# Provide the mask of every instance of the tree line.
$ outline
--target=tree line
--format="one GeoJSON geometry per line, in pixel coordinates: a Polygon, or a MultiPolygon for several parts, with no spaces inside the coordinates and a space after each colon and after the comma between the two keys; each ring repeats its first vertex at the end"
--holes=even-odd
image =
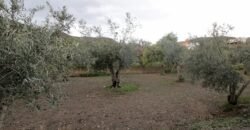
{"type": "Polygon", "coordinates": [[[101,26],[90,26],[81,19],[78,23],[82,37],[78,38],[70,37],[66,34],[76,21],[73,15],[69,13],[65,6],[58,10],[54,10],[52,6],[48,3],[44,6],[40,6],[30,9],[25,9],[23,1],[17,0],[10,0],[8,4],[4,1],[0,1],[0,86],[0,107],[2,115],[0,120],[3,120],[4,114],[8,107],[17,99],[23,99],[35,105],[39,95],[46,94],[52,103],[58,98],[58,81],[67,80],[68,72],[75,68],[83,67],[93,71],[108,70],[111,75],[111,87],[116,88],[121,87],[120,82],[121,69],[137,65],[142,67],[154,65],[160,65],[166,73],[173,72],[177,72],[177,81],[183,81],[186,79],[197,80],[201,80],[204,87],[208,87],[221,92],[228,92],[228,103],[236,105],[238,99],[244,90],[250,83],[249,79],[246,75],[250,70],[250,47],[246,44],[235,47],[228,46],[227,42],[224,38],[233,27],[214,24],[211,31],[209,40],[199,40],[199,44],[192,49],[188,49],[180,45],[177,37],[174,33],[170,33],[163,37],[155,44],[142,40],[134,39],[133,34],[137,27],[134,18],[127,12],[124,19],[125,26],[121,26],[110,19],[107,20],[107,26],[110,32],[106,38],[101,26]],[[47,16],[42,24],[36,24],[33,19],[34,15],[46,7],[49,9],[47,16]],[[245,73],[240,70],[244,69],[245,73]]]}

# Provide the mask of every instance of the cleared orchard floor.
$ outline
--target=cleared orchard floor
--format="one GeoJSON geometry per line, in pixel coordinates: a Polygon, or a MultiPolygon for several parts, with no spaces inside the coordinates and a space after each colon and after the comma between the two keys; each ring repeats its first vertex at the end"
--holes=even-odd
{"type": "Polygon", "coordinates": [[[122,95],[108,91],[103,87],[106,85],[110,85],[110,77],[77,78],[73,78],[67,83],[64,91],[65,97],[56,108],[42,107],[42,111],[31,111],[20,103],[13,106],[13,113],[6,118],[6,125],[4,129],[8,130],[23,129],[39,129],[58,130],[82,129],[86,130],[107,129],[117,129],[122,130],[128,129],[132,130],[145,129],[185,129],[185,125],[194,122],[192,121],[204,120],[212,117],[212,114],[218,112],[219,108],[226,100],[226,96],[217,93],[201,87],[197,84],[192,84],[188,82],[182,83],[176,83],[175,81],[176,75],[166,75],[162,76],[158,74],[135,74],[133,75],[122,75],[121,77],[122,83],[133,83],[139,85],[139,90],[122,95]]]}

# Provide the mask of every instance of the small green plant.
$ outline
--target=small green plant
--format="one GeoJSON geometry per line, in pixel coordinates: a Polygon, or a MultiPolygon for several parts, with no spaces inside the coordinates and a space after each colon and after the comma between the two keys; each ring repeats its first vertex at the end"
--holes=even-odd
{"type": "Polygon", "coordinates": [[[229,117],[225,118],[219,118],[206,121],[196,122],[198,123],[191,124],[189,128],[193,130],[197,130],[204,129],[208,130],[221,129],[233,129],[235,127],[249,127],[250,122],[250,118],[236,117],[229,117]]]}
{"type": "Polygon", "coordinates": [[[233,65],[233,68],[236,70],[240,71],[244,70],[244,64],[240,63],[240,64],[233,65]]]}
{"type": "Polygon", "coordinates": [[[240,97],[239,100],[240,105],[241,104],[245,104],[249,105],[250,103],[250,96],[243,96],[245,97],[240,97]]]}
{"type": "Polygon", "coordinates": [[[178,80],[177,78],[176,82],[185,82],[185,79],[183,75],[178,75],[178,80]]]}
{"type": "Polygon", "coordinates": [[[222,107],[222,108],[224,112],[228,112],[233,111],[234,108],[236,108],[236,106],[228,103],[225,103],[222,107]]]}
{"type": "Polygon", "coordinates": [[[113,88],[110,86],[106,88],[110,90],[113,92],[120,93],[118,94],[123,94],[133,92],[138,90],[140,88],[135,84],[124,84],[118,88],[113,88]]]}
{"type": "Polygon", "coordinates": [[[138,86],[134,84],[126,84],[124,85],[120,88],[121,92],[132,92],[138,90],[138,86]]]}
{"type": "Polygon", "coordinates": [[[85,73],[78,75],[81,77],[95,77],[106,76],[110,76],[110,74],[105,72],[94,72],[92,73],[85,73]]]}

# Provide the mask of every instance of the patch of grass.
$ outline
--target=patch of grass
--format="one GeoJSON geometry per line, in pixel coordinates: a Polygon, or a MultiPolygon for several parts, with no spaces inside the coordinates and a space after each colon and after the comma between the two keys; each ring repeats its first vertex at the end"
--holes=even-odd
{"type": "Polygon", "coordinates": [[[237,108],[237,106],[227,103],[225,103],[222,107],[222,108],[224,112],[228,112],[233,111],[236,106],[237,108]]]}
{"type": "Polygon", "coordinates": [[[233,65],[233,68],[236,70],[240,71],[244,70],[244,64],[240,63],[240,64],[233,65]]]}
{"type": "Polygon", "coordinates": [[[134,84],[126,84],[124,85],[119,89],[123,92],[132,92],[138,90],[138,86],[134,84]]]}
{"type": "Polygon", "coordinates": [[[108,76],[111,74],[104,72],[94,72],[92,73],[85,73],[78,75],[81,77],[97,77],[104,76],[108,76]]]}
{"type": "Polygon", "coordinates": [[[250,98],[249,96],[239,97],[238,105],[233,105],[226,103],[221,107],[223,111],[230,115],[231,116],[221,117],[217,117],[213,119],[210,120],[197,122],[190,125],[189,126],[190,129],[194,130],[207,129],[205,130],[224,129],[232,129],[237,128],[250,127],[250,119],[249,112],[250,98]]]}
{"type": "Polygon", "coordinates": [[[113,88],[110,86],[105,88],[107,88],[107,89],[112,91],[113,92],[119,93],[120,94],[124,94],[136,91],[139,89],[139,86],[135,84],[124,84],[119,88],[113,88]]]}
{"type": "Polygon", "coordinates": [[[243,96],[245,97],[240,97],[238,100],[238,105],[232,105],[228,103],[224,103],[226,104],[222,105],[222,108],[224,112],[228,112],[232,111],[236,109],[239,109],[240,107],[240,105],[248,105],[246,106],[250,105],[250,96],[243,96]]]}
{"type": "Polygon", "coordinates": [[[203,129],[207,130],[222,129],[231,129],[237,127],[249,127],[250,125],[250,118],[238,117],[228,117],[224,118],[218,118],[206,121],[202,121],[197,123],[191,124],[189,128],[193,130],[198,130],[203,129]]]}
{"type": "Polygon", "coordinates": [[[185,78],[181,75],[179,76],[178,77],[178,78],[176,82],[185,82],[185,78]]]}
{"type": "Polygon", "coordinates": [[[239,97],[239,103],[242,104],[250,104],[250,96],[246,96],[242,97],[239,97]]]}

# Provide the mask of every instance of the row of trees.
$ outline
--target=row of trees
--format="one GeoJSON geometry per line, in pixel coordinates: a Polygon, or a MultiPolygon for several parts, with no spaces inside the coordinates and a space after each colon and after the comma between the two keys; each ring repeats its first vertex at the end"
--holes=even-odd
{"type": "Polygon", "coordinates": [[[202,80],[203,86],[212,88],[218,91],[229,92],[228,101],[231,104],[237,104],[238,99],[244,90],[250,83],[242,72],[236,69],[235,66],[243,65],[245,70],[249,72],[250,52],[249,54],[250,47],[246,43],[236,47],[228,46],[228,39],[226,36],[232,29],[232,27],[228,25],[220,25],[214,24],[212,29],[210,32],[209,37],[198,39],[196,47],[192,49],[188,49],[180,45],[177,41],[177,36],[172,33],[168,34],[162,38],[155,44],[151,44],[148,42],[141,40],[130,40],[125,41],[116,39],[119,33],[113,30],[118,26],[112,22],[109,21],[110,28],[114,35],[113,39],[108,39],[99,41],[95,44],[92,44],[92,47],[89,47],[89,56],[96,60],[90,60],[91,67],[96,70],[102,70],[108,68],[112,76],[113,87],[119,87],[120,78],[119,77],[119,73],[122,68],[132,66],[137,64],[143,67],[155,64],[162,66],[165,72],[177,72],[177,81],[184,81],[184,75],[192,76],[192,80],[202,80]]]}
{"type": "Polygon", "coordinates": [[[147,61],[151,61],[151,63],[158,62],[162,63],[166,72],[177,72],[177,81],[184,81],[184,75],[191,77],[193,81],[197,80],[201,80],[204,87],[208,87],[221,92],[228,92],[228,103],[236,105],[240,96],[245,89],[250,83],[249,78],[245,74],[250,71],[249,67],[250,57],[250,44],[242,44],[238,46],[230,46],[227,44],[228,42],[227,34],[233,29],[231,25],[219,25],[215,23],[212,28],[209,32],[209,37],[200,38],[197,41],[193,40],[193,42],[199,42],[194,48],[190,49],[185,48],[178,43],[177,42],[177,37],[172,33],[169,34],[160,39],[155,45],[150,46],[145,49],[144,57],[146,57],[147,61]],[[237,66],[242,66],[244,73],[237,68],[237,66]]]}
{"type": "Polygon", "coordinates": [[[79,23],[79,27],[83,36],[80,40],[69,37],[67,34],[76,20],[73,15],[69,14],[66,7],[64,7],[60,10],[54,10],[50,4],[46,2],[47,6],[41,6],[31,9],[24,8],[24,1],[16,0],[10,0],[8,4],[6,1],[0,1],[0,39],[0,53],[1,57],[0,62],[0,106],[2,114],[16,99],[24,99],[30,103],[34,104],[39,95],[45,92],[51,100],[56,100],[55,89],[56,87],[55,82],[66,78],[69,70],[75,67],[86,67],[96,70],[100,70],[108,68],[112,76],[112,87],[120,87],[120,70],[131,65],[133,57],[131,46],[126,45],[131,41],[132,33],[135,31],[136,25],[133,18],[129,13],[126,14],[125,21],[125,27],[120,27],[110,19],[107,21],[110,32],[108,35],[113,38],[103,38],[102,28],[95,26],[91,27],[81,20],[79,23]],[[34,15],[39,11],[44,9],[45,7],[49,9],[49,12],[47,17],[42,24],[37,24],[33,19],[34,15]],[[93,34],[98,37],[95,38],[91,37],[93,34]],[[86,44],[82,43],[84,40],[86,44]]]}
{"type": "Polygon", "coordinates": [[[56,97],[52,91],[55,89],[54,84],[58,79],[66,77],[68,70],[74,67],[84,67],[95,70],[103,70],[108,69],[111,74],[112,83],[112,87],[120,87],[120,72],[122,68],[128,67],[137,64],[143,67],[154,64],[162,65],[166,72],[178,72],[178,81],[184,81],[184,73],[191,75],[193,80],[202,80],[204,86],[210,87],[216,90],[229,92],[228,102],[232,104],[237,104],[237,100],[249,83],[250,83],[242,73],[235,69],[235,65],[242,64],[246,70],[250,71],[250,52],[249,46],[245,46],[234,48],[226,46],[226,41],[224,37],[232,28],[229,26],[220,26],[214,24],[209,40],[200,40],[198,45],[193,49],[189,50],[181,46],[177,41],[177,36],[171,33],[160,39],[157,43],[152,45],[148,42],[141,40],[135,40],[132,36],[137,26],[132,16],[128,13],[126,14],[124,27],[122,27],[110,19],[107,20],[107,25],[110,33],[105,38],[101,27],[95,26],[88,26],[86,22],[80,21],[79,26],[82,38],[80,39],[69,37],[65,34],[69,31],[75,20],[74,16],[67,12],[67,8],[65,7],[58,11],[53,9],[48,2],[49,14],[43,24],[38,25],[33,22],[33,17],[37,11],[42,10],[40,6],[29,10],[25,9],[22,1],[18,0],[11,0],[9,5],[2,1],[0,3],[0,39],[1,37],[0,46],[0,107],[3,112],[15,99],[25,99],[33,103],[41,93],[46,93],[50,98],[55,99],[56,97]],[[96,36],[95,38],[90,36],[96,36]]]}
{"type": "Polygon", "coordinates": [[[132,40],[132,41],[120,44],[124,46],[118,46],[119,44],[110,42],[106,44],[102,43],[95,45],[91,55],[99,59],[91,66],[95,69],[102,69],[109,68],[110,71],[112,75],[113,86],[114,88],[117,81],[119,84],[119,74],[120,70],[123,66],[130,66],[136,64],[138,64],[143,67],[148,65],[159,64],[164,68],[166,72],[177,72],[177,81],[184,81],[184,75],[192,76],[192,80],[202,80],[204,87],[209,87],[221,92],[229,92],[228,101],[231,104],[237,104],[238,98],[249,84],[248,78],[240,71],[234,68],[243,64],[245,71],[249,71],[250,53],[249,54],[250,47],[246,43],[236,47],[228,46],[228,40],[225,36],[232,30],[232,26],[220,25],[214,24],[212,29],[208,38],[199,39],[199,44],[194,48],[189,50],[178,43],[176,35],[172,33],[169,34],[160,39],[156,44],[152,45],[149,42],[132,40]],[[118,68],[115,72],[110,68],[114,67],[118,68]],[[117,63],[117,60],[124,61],[117,63]],[[122,60],[122,58],[126,58],[127,60],[122,60]],[[109,60],[114,61],[114,62],[107,61],[109,60]]]}

